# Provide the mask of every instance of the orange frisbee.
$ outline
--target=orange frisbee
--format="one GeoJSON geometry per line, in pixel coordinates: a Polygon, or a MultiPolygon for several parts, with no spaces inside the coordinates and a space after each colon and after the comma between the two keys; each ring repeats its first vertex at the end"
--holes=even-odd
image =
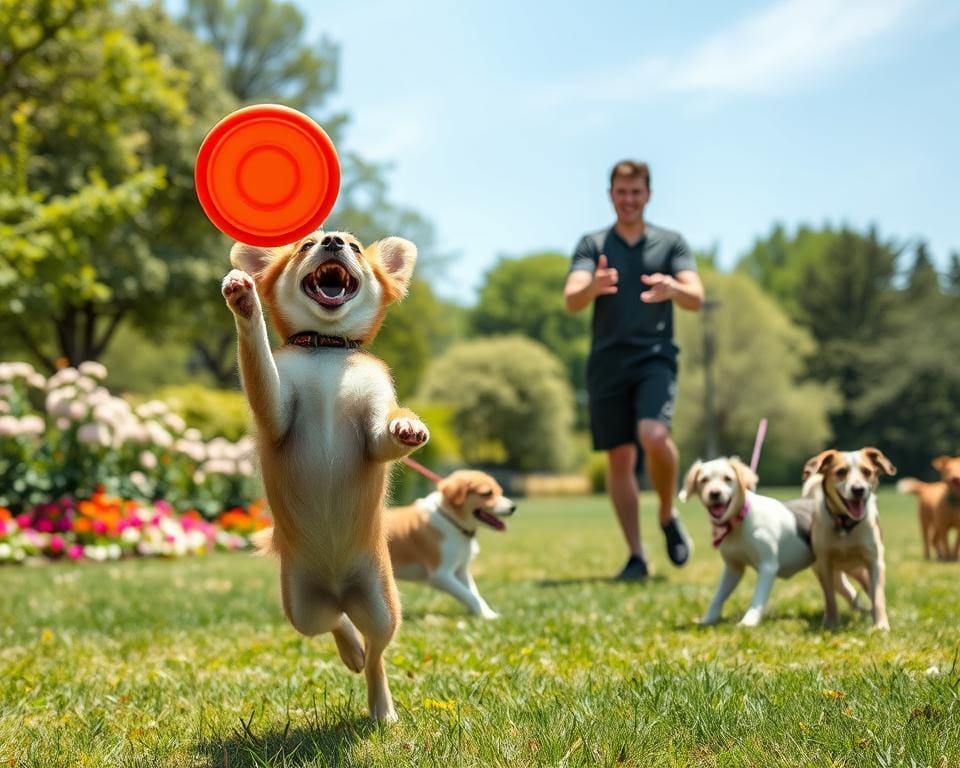
{"type": "Polygon", "coordinates": [[[228,236],[250,245],[275,246],[293,242],[318,228],[331,212],[339,192],[341,167],[332,141],[319,125],[301,112],[281,105],[263,104],[239,109],[218,122],[207,135],[198,152],[195,170],[196,191],[203,210],[214,225],[228,236]]]}

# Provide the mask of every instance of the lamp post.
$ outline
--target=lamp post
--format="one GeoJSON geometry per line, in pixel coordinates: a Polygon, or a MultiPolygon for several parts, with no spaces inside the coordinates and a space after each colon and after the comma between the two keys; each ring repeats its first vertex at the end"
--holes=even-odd
{"type": "Polygon", "coordinates": [[[702,310],[704,314],[703,339],[704,372],[705,380],[704,401],[706,428],[706,454],[708,459],[715,458],[718,454],[716,421],[714,397],[713,363],[715,352],[715,340],[713,322],[713,311],[720,306],[720,302],[712,299],[705,299],[702,305],[702,310]]]}

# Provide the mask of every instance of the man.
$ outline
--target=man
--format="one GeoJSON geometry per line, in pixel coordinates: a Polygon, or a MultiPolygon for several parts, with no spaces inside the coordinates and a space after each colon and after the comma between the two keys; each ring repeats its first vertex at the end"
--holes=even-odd
{"type": "Polygon", "coordinates": [[[586,371],[593,447],[608,453],[608,491],[631,554],[618,579],[639,581],[648,575],[647,561],[640,540],[638,488],[635,472],[638,442],[644,453],[652,484],[659,500],[659,517],[671,561],[679,567],[688,560],[692,546],[672,505],[678,477],[678,452],[669,432],[676,397],[677,347],[673,341],[673,302],[688,310],[699,310],[705,294],[690,249],[680,235],[647,223],[643,215],[650,196],[650,173],[646,163],[622,161],[612,169],[609,194],[617,217],[614,227],[584,236],[576,248],[564,292],[567,311],[577,313],[593,303],[592,343],[586,371]]]}

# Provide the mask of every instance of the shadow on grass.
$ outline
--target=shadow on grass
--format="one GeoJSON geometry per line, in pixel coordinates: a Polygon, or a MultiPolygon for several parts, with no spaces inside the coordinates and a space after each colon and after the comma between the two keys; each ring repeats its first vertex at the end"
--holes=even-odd
{"type": "Polygon", "coordinates": [[[619,581],[612,577],[607,577],[597,576],[562,579],[557,579],[543,580],[535,582],[538,587],[545,588],[553,588],[592,584],[626,585],[630,587],[641,587],[648,584],[655,583],[659,584],[668,581],[667,577],[662,575],[657,574],[649,576],[645,580],[631,582],[627,581],[619,581]]]}
{"type": "Polygon", "coordinates": [[[336,722],[294,727],[288,722],[284,729],[260,733],[250,727],[250,723],[244,723],[226,738],[215,738],[198,745],[198,753],[207,758],[210,768],[264,768],[268,766],[279,768],[300,768],[304,766],[325,766],[364,765],[351,754],[353,746],[377,731],[378,726],[366,716],[349,716],[336,722]]]}

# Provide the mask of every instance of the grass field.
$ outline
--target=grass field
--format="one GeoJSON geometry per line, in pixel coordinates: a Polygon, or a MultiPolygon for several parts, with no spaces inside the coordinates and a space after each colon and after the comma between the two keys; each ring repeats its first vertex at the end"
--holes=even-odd
{"type": "Polygon", "coordinates": [[[625,555],[605,498],[524,499],[507,533],[481,535],[482,552],[474,570],[480,589],[502,618],[491,623],[468,617],[453,599],[418,585],[403,584],[404,623],[388,654],[388,671],[401,722],[383,730],[366,720],[364,682],[341,666],[330,637],[301,638],[287,625],[279,609],[276,563],[239,553],[177,561],[132,561],[109,565],[58,565],[0,569],[0,766],[348,766],[950,766],[960,765],[958,565],[922,561],[913,498],[883,493],[881,513],[888,549],[888,598],[892,631],[887,635],[870,633],[868,617],[844,612],[844,626],[835,635],[821,631],[822,598],[811,572],[777,584],[762,624],[751,631],[736,626],[754,581],[749,575],[728,604],[726,622],[708,630],[692,623],[711,598],[722,563],[710,546],[706,514],[691,502],[682,510],[698,547],[691,564],[679,571],[667,563],[649,499],[645,498],[643,523],[656,574],[642,586],[608,582],[625,555]]]}

